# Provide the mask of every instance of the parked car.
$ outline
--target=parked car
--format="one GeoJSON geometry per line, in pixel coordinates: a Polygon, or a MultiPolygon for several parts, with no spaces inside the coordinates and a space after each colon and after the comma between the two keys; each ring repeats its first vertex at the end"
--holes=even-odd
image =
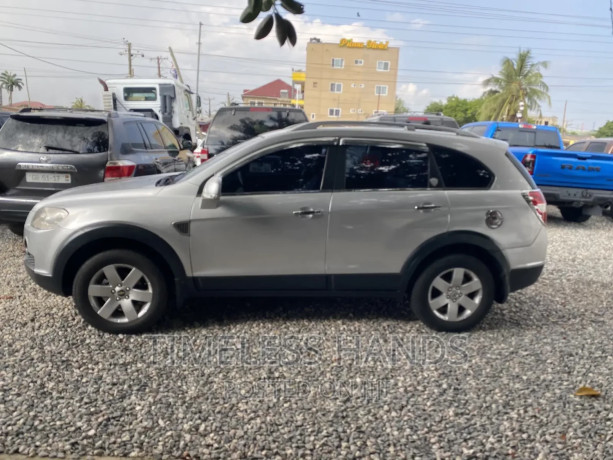
{"type": "MultiPolygon", "coordinates": [[[[608,154],[596,153],[592,150],[581,150],[589,145],[576,144],[565,150],[558,128],[552,126],[490,121],[467,124],[461,129],[476,134],[506,141],[509,145],[509,150],[521,162],[543,192],[548,203],[558,207],[564,219],[571,222],[585,222],[593,215],[601,215],[613,218],[613,157],[608,154]]],[[[605,141],[596,141],[594,150],[598,150],[605,141]]],[[[592,141],[586,141],[591,145],[592,141]]]]}
{"type": "Polygon", "coordinates": [[[28,213],[38,201],[56,192],[77,186],[129,177],[176,171],[185,171],[188,167],[187,161],[178,158],[181,147],[173,133],[163,123],[132,113],[66,110],[29,111],[12,114],[0,132],[0,223],[8,223],[11,231],[20,235],[28,213]]]}
{"type": "Polygon", "coordinates": [[[13,113],[11,112],[0,112],[0,129],[6,121],[10,116],[13,113]]]}
{"type": "Polygon", "coordinates": [[[233,147],[189,172],[87,186],[61,192],[35,205],[25,224],[26,270],[38,284],[57,295],[72,296],[79,312],[88,323],[104,331],[118,333],[147,330],[160,318],[172,298],[179,304],[188,298],[207,296],[388,296],[401,300],[408,294],[412,310],[430,327],[445,331],[464,331],[479,323],[495,301],[504,303],[509,293],[535,283],[544,267],[547,241],[545,199],[521,164],[508,151],[505,143],[480,138],[448,128],[443,132],[412,126],[386,126],[375,123],[313,122],[267,133],[233,147]]]}
{"type": "Polygon", "coordinates": [[[243,142],[265,132],[284,128],[291,125],[308,121],[306,115],[300,108],[254,106],[231,106],[220,108],[211,121],[201,149],[195,152],[197,161],[204,161],[238,143],[243,142]]]}
{"type": "Polygon", "coordinates": [[[366,121],[399,123],[420,124],[453,128],[460,128],[457,122],[453,117],[445,116],[441,113],[403,113],[401,114],[379,114],[369,117],[366,121]]]}
{"type": "Polygon", "coordinates": [[[609,154],[613,153],[613,138],[597,138],[595,139],[590,139],[578,141],[568,146],[565,150],[584,152],[601,153],[605,153],[609,154]]]}

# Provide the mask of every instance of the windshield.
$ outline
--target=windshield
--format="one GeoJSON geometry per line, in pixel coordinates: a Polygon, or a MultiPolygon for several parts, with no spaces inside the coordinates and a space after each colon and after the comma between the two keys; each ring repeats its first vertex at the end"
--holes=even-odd
{"type": "Polygon", "coordinates": [[[560,149],[560,143],[559,138],[556,132],[551,130],[525,129],[521,129],[517,127],[499,127],[496,131],[493,138],[505,141],[511,146],[528,147],[538,147],[556,149],[560,149]]]}
{"type": "Polygon", "coordinates": [[[108,151],[109,145],[108,127],[106,120],[74,118],[29,117],[22,117],[15,115],[5,123],[0,133],[0,148],[2,149],[40,153],[98,153],[108,151]]]}
{"type": "Polygon", "coordinates": [[[268,131],[280,129],[294,124],[306,122],[307,120],[303,112],[298,111],[280,110],[273,110],[269,108],[259,108],[255,107],[248,110],[224,110],[217,113],[209,128],[207,136],[206,143],[210,145],[220,145],[224,149],[268,131]]]}

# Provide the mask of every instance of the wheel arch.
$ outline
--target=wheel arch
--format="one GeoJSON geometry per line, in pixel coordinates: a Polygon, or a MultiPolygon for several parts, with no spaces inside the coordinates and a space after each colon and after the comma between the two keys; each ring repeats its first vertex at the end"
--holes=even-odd
{"type": "Polygon", "coordinates": [[[406,293],[412,288],[418,277],[431,262],[442,256],[456,253],[472,255],[482,261],[491,272],[495,282],[495,288],[494,299],[500,303],[506,301],[509,293],[509,277],[510,267],[501,250],[492,239],[479,233],[468,231],[456,231],[433,237],[419,246],[407,260],[402,268],[401,287],[401,292],[406,293]]]}
{"type": "Polygon", "coordinates": [[[182,295],[186,273],[178,255],[170,245],[159,236],[148,230],[135,226],[122,224],[100,227],[85,228],[66,243],[60,250],[55,260],[53,271],[61,277],[61,286],[63,294],[68,296],[72,294],[72,286],[76,273],[84,261],[96,254],[113,249],[128,249],[140,253],[149,258],[160,268],[167,279],[171,297],[178,298],[182,295]]]}

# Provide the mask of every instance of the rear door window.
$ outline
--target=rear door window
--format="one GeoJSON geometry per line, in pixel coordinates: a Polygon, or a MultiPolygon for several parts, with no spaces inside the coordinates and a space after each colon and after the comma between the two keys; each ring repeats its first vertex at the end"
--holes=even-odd
{"type": "Polygon", "coordinates": [[[380,145],[374,144],[351,142],[346,146],[345,155],[345,190],[379,190],[402,189],[423,189],[428,188],[430,165],[428,151],[425,146],[419,146],[384,144],[380,145]]]}
{"type": "Polygon", "coordinates": [[[482,163],[476,159],[464,153],[443,147],[431,145],[430,148],[433,154],[445,188],[458,189],[485,189],[489,188],[493,181],[494,177],[493,173],[482,163]]]}
{"type": "Polygon", "coordinates": [[[577,142],[570,145],[566,148],[566,150],[575,151],[584,151],[587,144],[587,142],[577,142]]]}
{"type": "Polygon", "coordinates": [[[605,142],[590,142],[586,149],[584,150],[587,152],[600,153],[604,153],[606,149],[607,143],[605,142]]]}
{"type": "Polygon", "coordinates": [[[58,118],[14,115],[5,124],[0,132],[0,149],[39,153],[74,153],[78,154],[107,152],[109,148],[108,126],[106,120],[63,117],[58,118]]]}
{"type": "Polygon", "coordinates": [[[149,148],[152,150],[164,150],[164,146],[162,137],[160,132],[159,132],[156,124],[152,122],[142,122],[141,125],[146,135],[147,139],[149,143],[149,148]]]}
{"type": "Polygon", "coordinates": [[[138,126],[137,122],[128,122],[124,124],[125,132],[125,143],[127,148],[134,150],[146,150],[146,145],[141,131],[138,126]]]}
{"type": "Polygon", "coordinates": [[[465,129],[479,136],[484,136],[487,130],[488,126],[486,125],[476,125],[478,126],[473,126],[465,129]]]}
{"type": "Polygon", "coordinates": [[[529,147],[536,147],[554,149],[560,149],[560,143],[559,138],[556,132],[551,130],[510,127],[498,127],[493,137],[497,139],[506,141],[510,146],[529,147]]]}
{"type": "Polygon", "coordinates": [[[180,148],[178,141],[174,135],[170,130],[170,129],[162,125],[158,125],[158,129],[161,135],[162,142],[166,150],[170,152],[179,152],[180,148]]]}
{"type": "Polygon", "coordinates": [[[294,124],[306,122],[307,120],[303,112],[294,110],[275,110],[268,108],[260,108],[254,107],[247,110],[227,110],[219,111],[213,120],[209,128],[206,141],[207,144],[222,146],[224,149],[243,141],[257,136],[263,133],[273,130],[281,129],[294,124]]]}

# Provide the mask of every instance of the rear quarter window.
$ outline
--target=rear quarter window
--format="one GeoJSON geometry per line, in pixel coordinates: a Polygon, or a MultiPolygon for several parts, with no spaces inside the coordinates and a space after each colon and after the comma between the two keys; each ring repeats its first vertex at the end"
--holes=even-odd
{"type": "Polygon", "coordinates": [[[433,154],[443,182],[443,187],[450,189],[488,189],[494,181],[494,175],[483,163],[469,155],[462,152],[451,149],[445,147],[430,145],[430,148],[433,154]]]}

